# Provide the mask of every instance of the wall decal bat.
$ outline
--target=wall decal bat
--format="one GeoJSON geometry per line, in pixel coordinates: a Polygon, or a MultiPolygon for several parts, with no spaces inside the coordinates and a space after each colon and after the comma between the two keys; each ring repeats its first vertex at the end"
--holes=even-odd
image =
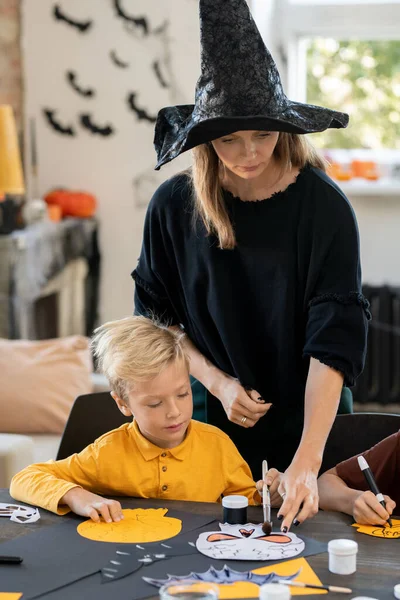
{"type": "Polygon", "coordinates": [[[157,60],[153,62],[152,67],[160,84],[162,88],[168,88],[169,86],[167,82],[164,78],[161,72],[160,64],[158,60],[157,60]]]}
{"type": "Polygon", "coordinates": [[[88,113],[80,114],[80,122],[83,127],[95,135],[99,135],[103,137],[107,137],[113,135],[115,132],[112,126],[110,125],[99,126],[92,120],[92,116],[88,113]]]}
{"type": "Polygon", "coordinates": [[[66,126],[57,121],[55,116],[57,111],[49,109],[43,109],[43,113],[45,116],[48,123],[54,130],[63,135],[72,136],[76,135],[75,131],[72,126],[66,126]]]}
{"type": "Polygon", "coordinates": [[[119,58],[118,57],[114,49],[110,51],[110,56],[113,63],[120,68],[127,68],[130,66],[128,62],[123,61],[119,58]]]}
{"type": "Polygon", "coordinates": [[[136,102],[136,98],[137,94],[135,93],[130,93],[127,99],[129,108],[135,113],[139,120],[145,120],[153,124],[156,122],[157,118],[149,114],[146,110],[141,108],[137,106],[136,102]]]}
{"type": "Polygon", "coordinates": [[[71,71],[67,71],[66,76],[67,80],[75,91],[80,95],[83,97],[90,98],[95,96],[95,91],[91,88],[87,88],[85,89],[78,84],[76,80],[77,79],[77,75],[75,72],[71,71]]]}
{"type": "Polygon", "coordinates": [[[80,32],[83,33],[87,32],[91,27],[93,25],[93,21],[91,20],[81,22],[71,18],[66,15],[62,10],[59,4],[55,4],[53,10],[53,15],[56,20],[62,21],[75,28],[80,32]]]}
{"type": "Polygon", "coordinates": [[[127,14],[123,9],[121,4],[121,0],[114,0],[114,6],[118,17],[124,19],[130,26],[134,26],[136,28],[141,28],[144,36],[149,35],[149,26],[146,17],[134,17],[127,14]]]}

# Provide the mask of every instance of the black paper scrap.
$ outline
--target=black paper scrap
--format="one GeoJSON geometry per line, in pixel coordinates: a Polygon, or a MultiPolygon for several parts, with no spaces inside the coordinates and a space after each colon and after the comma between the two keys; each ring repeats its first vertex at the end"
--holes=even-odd
{"type": "Polygon", "coordinates": [[[75,28],[81,33],[87,32],[93,24],[93,20],[88,20],[83,22],[72,18],[66,15],[62,10],[59,4],[55,4],[53,10],[53,15],[55,19],[64,22],[70,26],[75,28]]]}
{"type": "MultiPolygon", "coordinates": [[[[232,569],[245,572],[259,568],[276,564],[283,561],[226,561],[209,558],[199,553],[184,556],[173,557],[166,560],[157,561],[141,568],[133,573],[106,585],[102,583],[102,578],[100,573],[85,578],[45,596],[44,600],[71,600],[71,598],[79,598],[79,600],[109,600],[111,595],[119,600],[140,600],[158,595],[154,587],[143,580],[143,576],[155,579],[166,579],[168,574],[182,576],[192,572],[205,572],[212,566],[219,571],[225,564],[232,569]]],[[[303,553],[292,558],[299,558],[321,553],[326,551],[327,545],[305,537],[301,536],[307,545],[303,553]]],[[[205,531],[211,531],[210,526],[200,528],[205,531]]],[[[195,540],[201,530],[192,535],[195,540]]]]}
{"type": "MultiPolygon", "coordinates": [[[[17,590],[23,593],[24,600],[32,600],[43,595],[60,589],[74,582],[85,581],[96,573],[101,587],[101,577],[100,572],[110,559],[110,553],[114,553],[121,544],[93,541],[78,535],[77,527],[83,519],[72,514],[59,517],[60,522],[1,544],[1,553],[5,555],[15,555],[23,557],[23,563],[15,569],[15,565],[1,565],[1,590],[17,590]]],[[[215,518],[203,515],[187,513],[182,511],[168,510],[168,516],[182,520],[182,532],[174,539],[178,539],[180,534],[215,524],[215,518]]],[[[124,508],[147,508],[143,501],[118,498],[124,508]]],[[[76,597],[82,600],[86,596],[78,594],[76,597]]],[[[160,502],[158,508],[169,505],[160,502]]],[[[129,600],[133,597],[130,590],[129,600]]],[[[132,544],[123,544],[129,548],[132,544]]]]}

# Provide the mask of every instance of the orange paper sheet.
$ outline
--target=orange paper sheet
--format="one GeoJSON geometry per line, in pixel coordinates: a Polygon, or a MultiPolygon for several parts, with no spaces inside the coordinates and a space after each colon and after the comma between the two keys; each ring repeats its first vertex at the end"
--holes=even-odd
{"type": "Polygon", "coordinates": [[[400,519],[392,519],[392,528],[388,525],[384,527],[367,525],[361,525],[355,522],[352,526],[357,528],[357,531],[361,533],[375,537],[390,539],[396,539],[400,538],[400,519]]]}
{"type": "Polygon", "coordinates": [[[0,591],[0,600],[18,600],[22,597],[22,593],[1,593],[0,591]]]}
{"type": "MultiPolygon", "coordinates": [[[[296,581],[318,585],[322,585],[322,583],[316,574],[310,566],[306,559],[302,558],[298,558],[271,566],[255,569],[254,572],[258,574],[267,574],[273,572],[283,576],[290,575],[301,569],[299,576],[293,581],[296,581]]],[[[222,600],[241,599],[255,598],[259,598],[259,586],[249,582],[236,582],[235,584],[225,585],[219,585],[220,594],[218,599],[222,600]]],[[[290,587],[292,596],[299,595],[326,594],[326,590],[317,590],[310,588],[302,588],[290,587]]]]}
{"type": "Polygon", "coordinates": [[[102,519],[98,524],[90,519],[78,525],[77,530],[80,535],[94,541],[124,543],[143,543],[160,541],[171,538],[179,534],[182,528],[182,522],[178,519],[164,516],[169,510],[160,508],[161,509],[123,509],[124,520],[117,522],[107,523],[102,519]]]}

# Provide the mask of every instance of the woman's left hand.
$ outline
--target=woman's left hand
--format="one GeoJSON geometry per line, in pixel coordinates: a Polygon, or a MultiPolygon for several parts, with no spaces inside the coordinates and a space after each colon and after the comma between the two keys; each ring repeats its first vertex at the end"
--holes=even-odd
{"type": "Polygon", "coordinates": [[[281,531],[285,531],[289,530],[292,524],[298,525],[307,519],[316,515],[318,511],[318,505],[319,499],[317,482],[318,470],[307,462],[300,459],[294,459],[291,464],[282,476],[278,491],[283,498],[283,503],[278,513],[278,517],[283,516],[281,531]]]}

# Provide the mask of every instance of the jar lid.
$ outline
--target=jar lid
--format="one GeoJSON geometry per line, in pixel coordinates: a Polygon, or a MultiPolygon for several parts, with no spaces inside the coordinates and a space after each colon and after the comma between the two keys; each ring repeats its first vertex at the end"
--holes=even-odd
{"type": "Polygon", "coordinates": [[[275,583],[263,584],[265,585],[260,586],[259,592],[259,596],[260,600],[291,600],[291,594],[289,586],[284,585],[275,583]]]}
{"type": "Polygon", "coordinates": [[[358,543],[352,540],[344,539],[333,539],[328,544],[328,552],[333,552],[336,554],[345,556],[350,555],[357,553],[358,549],[358,543]]]}
{"type": "Polygon", "coordinates": [[[237,509],[244,508],[248,506],[248,498],[244,496],[238,495],[233,495],[229,496],[223,497],[222,502],[223,507],[233,509],[237,509]]]}
{"type": "Polygon", "coordinates": [[[394,594],[395,598],[400,599],[400,584],[398,584],[394,586],[394,594]]]}

